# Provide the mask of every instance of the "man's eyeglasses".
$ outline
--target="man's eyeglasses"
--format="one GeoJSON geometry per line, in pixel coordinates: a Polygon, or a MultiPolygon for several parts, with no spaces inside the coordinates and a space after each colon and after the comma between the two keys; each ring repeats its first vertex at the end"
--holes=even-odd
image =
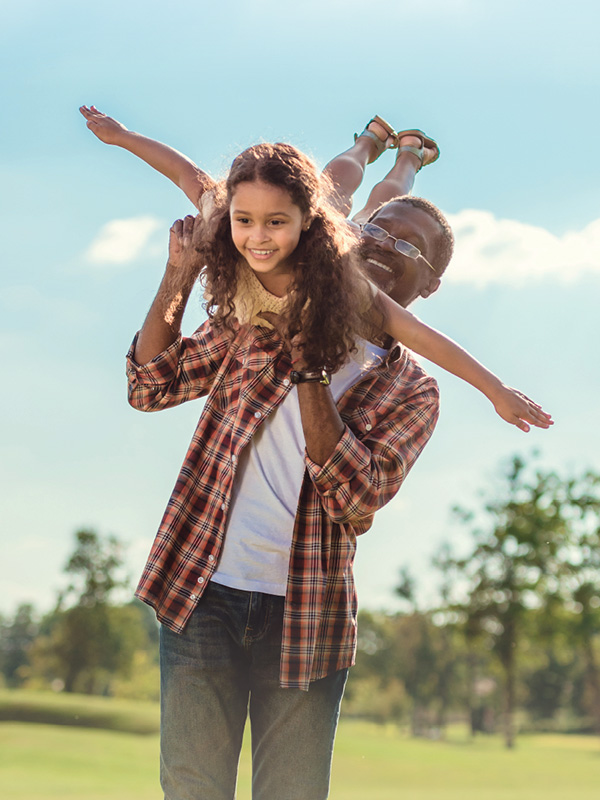
{"type": "Polygon", "coordinates": [[[396,251],[412,259],[422,259],[427,266],[435,273],[437,274],[435,269],[427,259],[422,254],[418,248],[407,241],[394,237],[382,228],[372,223],[367,223],[360,225],[361,231],[374,239],[378,241],[385,241],[388,237],[394,240],[394,247],[396,251]]]}

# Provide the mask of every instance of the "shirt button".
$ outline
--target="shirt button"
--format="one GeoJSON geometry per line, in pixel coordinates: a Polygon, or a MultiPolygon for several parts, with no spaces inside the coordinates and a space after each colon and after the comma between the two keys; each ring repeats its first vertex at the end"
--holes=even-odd
{"type": "Polygon", "coordinates": [[[287,387],[288,386],[289,386],[291,382],[290,379],[286,378],[283,381],[283,385],[287,387]]]}
{"type": "Polygon", "coordinates": [[[197,595],[193,593],[190,595],[190,599],[195,600],[197,596],[197,595]]]}
{"type": "Polygon", "coordinates": [[[366,430],[369,431],[372,429],[372,425],[369,423],[367,423],[365,427],[366,430]]]}
{"type": "Polygon", "coordinates": [[[212,554],[208,556],[208,561],[212,563],[215,559],[214,554],[213,556],[212,554]]]}
{"type": "Polygon", "coordinates": [[[231,458],[231,462],[234,463],[237,461],[237,456],[234,454],[232,454],[231,458]]]}
{"type": "Polygon", "coordinates": [[[226,503],[222,503],[221,506],[221,510],[225,511],[226,509],[226,503]]]}
{"type": "Polygon", "coordinates": [[[262,416],[262,412],[258,411],[256,411],[254,415],[254,417],[258,419],[262,416]]]}
{"type": "Polygon", "coordinates": [[[202,576],[200,576],[197,580],[197,581],[199,584],[203,584],[205,580],[206,579],[202,576]]]}

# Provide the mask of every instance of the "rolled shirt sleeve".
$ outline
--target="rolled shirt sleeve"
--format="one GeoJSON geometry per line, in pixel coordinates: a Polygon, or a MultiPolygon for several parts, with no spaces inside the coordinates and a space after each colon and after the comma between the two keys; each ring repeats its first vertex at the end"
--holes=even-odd
{"type": "Polygon", "coordinates": [[[126,367],[128,382],[128,400],[131,406],[140,411],[151,412],[178,405],[184,402],[201,397],[207,394],[226,356],[230,346],[230,339],[212,329],[208,321],[190,337],[178,337],[169,347],[146,364],[140,365],[133,359],[139,333],[135,336],[126,357],[126,367]]]}
{"type": "Polygon", "coordinates": [[[352,523],[371,518],[375,512],[393,498],[433,432],[439,415],[439,391],[435,381],[429,376],[408,399],[392,407],[386,417],[360,438],[347,427],[325,465],[316,464],[306,454],[306,464],[309,475],[321,499],[323,507],[330,518],[337,523],[352,523]]]}

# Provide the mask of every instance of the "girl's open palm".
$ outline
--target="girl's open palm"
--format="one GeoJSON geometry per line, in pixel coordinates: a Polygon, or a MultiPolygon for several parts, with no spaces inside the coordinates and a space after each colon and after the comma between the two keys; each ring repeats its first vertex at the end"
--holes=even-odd
{"type": "Polygon", "coordinates": [[[129,131],[126,127],[113,118],[106,115],[101,112],[93,105],[88,108],[87,106],[81,106],[79,110],[86,120],[88,129],[103,142],[109,144],[117,144],[121,134],[129,131]]]}
{"type": "Polygon", "coordinates": [[[536,403],[519,391],[507,386],[503,386],[499,396],[493,399],[495,410],[505,421],[516,426],[521,430],[527,433],[530,429],[530,425],[545,429],[554,424],[550,414],[543,411],[540,405],[536,403]]]}

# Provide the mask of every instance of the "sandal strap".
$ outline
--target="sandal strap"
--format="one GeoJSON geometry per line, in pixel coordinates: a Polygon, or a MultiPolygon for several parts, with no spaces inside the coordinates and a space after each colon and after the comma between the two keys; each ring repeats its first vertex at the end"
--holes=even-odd
{"type": "Polygon", "coordinates": [[[383,141],[373,132],[366,128],[359,134],[354,133],[354,141],[361,137],[369,137],[375,142],[376,146],[376,154],[374,159],[371,159],[370,163],[378,158],[388,148],[387,141],[383,141]]]}
{"type": "Polygon", "coordinates": [[[398,148],[398,156],[403,152],[410,152],[418,158],[420,162],[419,170],[423,167],[424,152],[424,148],[423,143],[420,148],[415,147],[406,145],[398,148]]]}
{"type": "MultiPolygon", "coordinates": [[[[421,145],[423,149],[427,148],[433,150],[434,154],[430,161],[427,162],[427,165],[434,163],[439,158],[440,152],[437,142],[429,137],[422,131],[418,129],[411,129],[398,132],[397,135],[397,144],[405,136],[411,135],[419,137],[421,141],[421,145]]],[[[423,163],[424,154],[420,159],[423,163]]],[[[406,148],[399,148],[402,150],[406,148]]]]}
{"type": "Polygon", "coordinates": [[[368,130],[366,127],[360,134],[354,133],[354,141],[361,137],[368,137],[374,140],[376,143],[381,153],[384,149],[386,149],[386,141],[382,140],[372,131],[368,130]]]}
{"type": "Polygon", "coordinates": [[[395,130],[382,118],[376,115],[368,122],[364,130],[359,134],[354,133],[354,141],[363,136],[371,138],[376,144],[376,156],[369,163],[375,160],[387,149],[391,149],[397,147],[397,135],[395,130]],[[381,140],[373,131],[369,130],[369,127],[372,123],[376,123],[382,127],[387,135],[386,140],[381,140]]]}

